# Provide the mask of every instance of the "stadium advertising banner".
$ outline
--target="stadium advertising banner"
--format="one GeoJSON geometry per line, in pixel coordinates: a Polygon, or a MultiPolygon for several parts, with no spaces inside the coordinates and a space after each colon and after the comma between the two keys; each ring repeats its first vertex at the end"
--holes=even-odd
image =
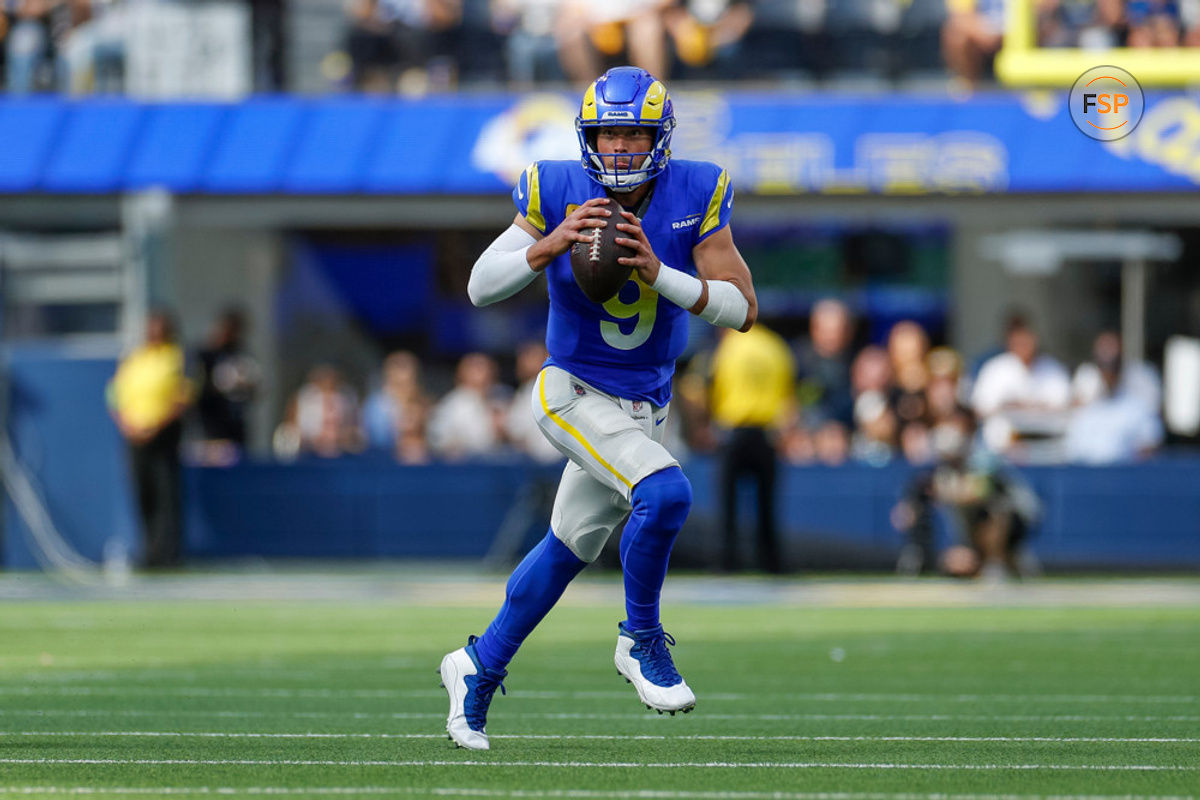
{"type": "MultiPolygon", "coordinates": [[[[159,186],[175,192],[217,194],[486,194],[508,192],[520,171],[532,160],[579,157],[573,124],[577,100],[561,94],[438,96],[420,100],[349,98],[257,98],[235,104],[205,103],[142,104],[120,100],[7,99],[0,103],[0,193],[111,193],[159,186]]],[[[964,101],[904,95],[873,96],[698,93],[677,93],[676,157],[711,159],[728,166],[740,191],[761,194],[918,194],[1190,191],[1200,185],[1200,98],[1193,94],[1146,93],[1144,115],[1132,133],[1116,141],[1100,142],[1082,134],[1067,111],[1067,92],[985,93],[964,101]]]]}

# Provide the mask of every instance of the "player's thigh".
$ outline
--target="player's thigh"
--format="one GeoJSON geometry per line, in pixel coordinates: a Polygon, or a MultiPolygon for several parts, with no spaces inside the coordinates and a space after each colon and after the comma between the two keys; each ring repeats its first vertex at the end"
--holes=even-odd
{"type": "Polygon", "coordinates": [[[665,408],[652,413],[647,403],[646,410],[636,419],[628,401],[621,401],[594,388],[558,367],[547,367],[540,375],[534,391],[533,403],[535,416],[542,431],[558,449],[600,483],[610,487],[627,500],[638,482],[649,475],[678,463],[658,440],[662,424],[655,425],[655,420],[665,418],[665,408]]]}
{"type": "Polygon", "coordinates": [[[594,478],[575,462],[568,462],[564,470],[553,507],[551,527],[555,534],[578,558],[589,563],[597,558],[612,533],[630,511],[630,505],[621,493],[594,478]]]}

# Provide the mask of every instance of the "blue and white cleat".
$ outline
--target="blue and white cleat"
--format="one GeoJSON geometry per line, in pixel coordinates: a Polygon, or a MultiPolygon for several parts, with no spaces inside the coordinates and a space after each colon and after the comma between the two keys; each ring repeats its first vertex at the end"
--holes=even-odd
{"type": "Polygon", "coordinates": [[[640,699],[648,707],[662,713],[688,712],[694,708],[696,701],[695,695],[677,671],[667,647],[675,644],[675,640],[659,626],[650,629],[631,631],[623,621],[619,626],[619,634],[614,660],[617,670],[635,688],[640,699]]]}
{"type": "Polygon", "coordinates": [[[478,637],[469,636],[467,645],[446,655],[442,660],[439,670],[443,686],[448,692],[450,704],[446,730],[450,738],[459,747],[476,750],[489,750],[489,740],[485,729],[487,712],[496,688],[505,693],[502,681],[507,675],[506,671],[489,670],[481,665],[475,650],[474,643],[478,637]]]}

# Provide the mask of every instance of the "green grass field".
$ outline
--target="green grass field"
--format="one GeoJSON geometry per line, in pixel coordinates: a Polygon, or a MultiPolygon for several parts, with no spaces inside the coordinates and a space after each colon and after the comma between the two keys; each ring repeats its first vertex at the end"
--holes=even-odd
{"type": "MultiPolygon", "coordinates": [[[[503,578],[478,579],[464,596],[451,582],[414,600],[400,577],[377,593],[307,601],[233,590],[231,599],[178,599],[178,593],[142,591],[138,600],[97,592],[85,599],[38,599],[35,595],[0,604],[0,795],[807,798],[812,800],[908,800],[909,798],[1200,796],[1200,603],[1129,601],[1137,588],[1112,593],[1090,583],[1089,594],[1075,596],[1074,583],[1048,583],[1045,603],[1018,600],[1023,589],[948,605],[936,599],[938,583],[920,585],[904,608],[887,599],[874,603],[864,583],[861,605],[810,601],[763,581],[762,592],[721,594],[739,584],[692,579],[690,600],[668,603],[664,620],[679,642],[674,655],[699,700],[695,713],[660,717],[640,705],[611,663],[621,598],[615,575],[593,578],[572,590],[510,667],[509,695],[497,695],[488,724],[491,752],[456,751],[444,736],[445,698],[434,671],[442,654],[483,630],[503,578]]],[[[860,597],[852,582],[838,596],[860,597]]]]}

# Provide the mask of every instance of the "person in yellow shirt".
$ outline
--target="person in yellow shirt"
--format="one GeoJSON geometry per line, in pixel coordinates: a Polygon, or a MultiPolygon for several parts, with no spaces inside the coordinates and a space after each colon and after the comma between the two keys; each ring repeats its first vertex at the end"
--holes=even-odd
{"type": "Polygon", "coordinates": [[[738,569],[737,488],[742,477],[750,477],[756,484],[758,560],[761,570],[774,573],[782,572],[784,567],[779,551],[775,505],[777,466],[776,440],[780,430],[794,415],[796,383],[794,357],[786,342],[777,334],[759,323],[744,334],[725,330],[713,356],[710,401],[712,419],[722,431],[720,452],[722,501],[724,528],[724,569],[738,569]]]}
{"type": "Polygon", "coordinates": [[[173,566],[179,564],[182,535],[182,515],[179,448],[182,434],[182,415],[190,403],[191,387],[184,370],[184,354],[175,340],[174,327],[169,315],[160,311],[151,314],[147,321],[145,342],[122,359],[108,387],[108,402],[110,411],[128,445],[132,475],[136,489],[145,545],[144,562],[149,567],[173,566]]]}

